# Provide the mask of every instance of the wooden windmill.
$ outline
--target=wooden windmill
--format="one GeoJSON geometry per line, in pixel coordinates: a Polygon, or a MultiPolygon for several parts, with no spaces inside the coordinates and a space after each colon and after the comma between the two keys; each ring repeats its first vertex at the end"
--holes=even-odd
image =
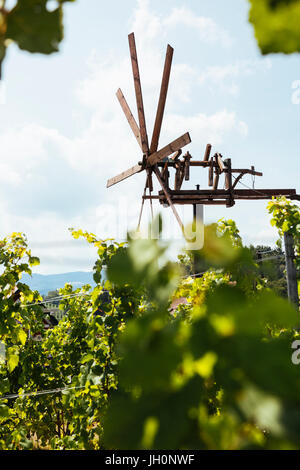
{"type": "MultiPolygon", "coordinates": [[[[192,141],[188,132],[187,132],[166,146],[158,150],[159,141],[166,101],[174,49],[168,44],[166,55],[159,99],[151,142],[149,146],[145,117],[139,69],[134,33],[130,33],[129,38],[129,44],[134,82],[139,125],[137,123],[121,90],[117,90],[117,97],[132,130],[142,151],[142,159],[135,166],[108,180],[107,187],[114,185],[137,173],[146,171],[146,182],[142,199],[142,208],[146,199],[150,199],[151,204],[153,199],[159,200],[160,203],[171,208],[182,230],[183,224],[175,207],[176,204],[193,206],[193,213],[195,219],[198,205],[224,205],[229,208],[235,204],[235,200],[251,200],[270,199],[274,196],[287,196],[291,199],[300,199],[295,189],[254,189],[254,183],[252,189],[246,186],[246,189],[236,189],[237,184],[241,182],[242,177],[247,174],[254,176],[262,176],[262,172],[257,172],[253,166],[249,169],[232,168],[231,158],[224,159],[220,153],[211,154],[212,146],[207,144],[203,159],[195,162],[189,152],[182,156],[182,149],[192,141]],[[201,189],[198,184],[194,190],[181,190],[182,184],[190,179],[190,170],[194,167],[208,168],[208,186],[212,189],[201,189]],[[161,189],[156,195],[152,194],[153,188],[152,174],[156,176],[161,189]],[[174,188],[170,189],[170,168],[174,168],[175,174],[174,188]],[[220,177],[224,173],[225,180],[223,189],[218,189],[220,177]],[[148,188],[150,195],[145,195],[148,188]]],[[[141,210],[139,225],[141,220],[142,209],[141,210]]]]}

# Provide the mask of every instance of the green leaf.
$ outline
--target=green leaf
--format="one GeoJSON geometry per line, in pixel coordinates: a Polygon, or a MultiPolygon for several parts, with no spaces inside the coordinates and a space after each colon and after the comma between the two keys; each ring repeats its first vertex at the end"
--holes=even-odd
{"type": "Polygon", "coordinates": [[[9,407],[5,405],[1,405],[0,403],[0,420],[3,419],[5,419],[9,417],[9,407]]]}
{"type": "Polygon", "coordinates": [[[255,29],[255,35],[262,54],[277,53],[282,52],[288,54],[295,52],[300,52],[300,2],[297,0],[250,0],[251,8],[249,18],[255,29]]]}
{"type": "Polygon", "coordinates": [[[85,355],[81,360],[81,363],[84,364],[93,360],[94,358],[95,357],[91,354],[89,354],[85,355]]]}
{"type": "Polygon", "coordinates": [[[35,53],[37,52],[47,54],[58,51],[58,46],[63,37],[62,12],[62,8],[60,5],[53,11],[47,10],[47,0],[18,0],[17,4],[8,15],[7,20],[7,29],[6,36],[17,43],[20,49],[35,53]]]}
{"type": "Polygon", "coordinates": [[[10,373],[18,366],[19,360],[19,356],[16,348],[14,347],[12,348],[8,348],[6,354],[7,363],[8,369],[10,373]]]}
{"type": "Polygon", "coordinates": [[[224,286],[220,286],[209,294],[207,304],[212,324],[216,327],[215,322],[225,316],[233,321],[233,324],[238,332],[257,335],[263,332],[264,327],[269,326],[280,328],[288,328],[295,327],[299,321],[298,315],[295,309],[288,301],[277,296],[273,292],[263,291],[257,295],[255,299],[250,302],[239,288],[224,286]]]}
{"type": "Polygon", "coordinates": [[[27,335],[25,331],[23,329],[19,328],[17,331],[17,337],[19,342],[23,345],[25,345],[27,339],[27,335]]]}
{"type": "Polygon", "coordinates": [[[176,337],[178,333],[179,323],[168,324],[164,327],[159,319],[155,319],[148,316],[130,322],[121,341],[120,347],[123,357],[120,368],[120,380],[124,386],[138,386],[146,390],[153,390],[159,388],[163,389],[169,386],[170,377],[172,373],[181,360],[182,356],[180,349],[176,344],[176,337]]]}

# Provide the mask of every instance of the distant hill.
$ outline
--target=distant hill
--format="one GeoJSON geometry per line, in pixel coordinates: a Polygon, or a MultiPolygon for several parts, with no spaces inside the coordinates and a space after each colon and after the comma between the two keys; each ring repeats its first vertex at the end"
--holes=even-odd
{"type": "Polygon", "coordinates": [[[46,275],[38,274],[34,274],[30,277],[28,274],[24,274],[21,281],[29,286],[32,290],[36,290],[42,294],[42,295],[46,295],[49,291],[53,291],[60,288],[64,287],[65,284],[68,283],[72,284],[74,288],[79,288],[86,284],[90,284],[91,286],[95,286],[95,283],[93,279],[93,272],[80,272],[71,272],[67,273],[46,275]]]}

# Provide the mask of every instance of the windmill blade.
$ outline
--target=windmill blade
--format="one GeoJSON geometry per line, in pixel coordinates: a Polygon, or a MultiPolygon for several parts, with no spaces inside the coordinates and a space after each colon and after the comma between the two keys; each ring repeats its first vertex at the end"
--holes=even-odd
{"type": "Polygon", "coordinates": [[[150,149],[150,154],[151,154],[157,151],[161,129],[166,101],[169,83],[171,67],[172,63],[174,49],[168,44],[166,55],[164,68],[162,80],[159,100],[157,110],[156,118],[153,131],[151,144],[150,149]]]}
{"type": "Polygon", "coordinates": [[[149,152],[148,138],[147,134],[145,118],[143,101],[141,84],[140,77],[137,55],[134,33],[131,33],[128,37],[129,41],[129,45],[131,57],[133,75],[137,105],[138,115],[140,131],[141,138],[142,150],[144,154],[148,154],[149,152]]]}
{"type": "Polygon", "coordinates": [[[135,165],[135,166],[110,179],[107,182],[107,188],[112,186],[126,179],[131,176],[144,170],[143,166],[139,165],[135,165]]]}
{"type": "Polygon", "coordinates": [[[141,139],[140,130],[131,111],[127,102],[121,90],[122,89],[118,89],[116,95],[125,115],[126,118],[138,142],[138,143],[142,150],[142,144],[141,139]]]}
{"type": "Polygon", "coordinates": [[[191,143],[191,139],[189,133],[187,133],[172,142],[165,147],[149,156],[147,162],[152,166],[170,155],[175,152],[179,150],[183,147],[191,143]]]}

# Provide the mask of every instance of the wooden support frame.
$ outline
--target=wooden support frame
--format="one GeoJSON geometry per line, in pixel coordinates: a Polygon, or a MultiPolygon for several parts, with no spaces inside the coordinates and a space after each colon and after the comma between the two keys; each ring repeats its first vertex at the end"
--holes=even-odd
{"type": "Polygon", "coordinates": [[[150,147],[148,140],[140,74],[134,33],[131,33],[128,37],[137,108],[138,118],[137,123],[121,90],[117,90],[117,97],[127,120],[136,139],[142,151],[142,157],[138,164],[107,181],[108,188],[142,171],[146,171],[146,180],[142,204],[142,208],[146,199],[150,200],[152,213],[152,200],[156,199],[162,204],[171,208],[182,231],[183,225],[175,206],[187,204],[195,206],[200,205],[224,205],[231,208],[237,200],[257,200],[270,199],[275,196],[286,196],[292,199],[300,200],[294,189],[235,189],[245,174],[256,176],[263,176],[261,172],[256,172],[253,166],[249,169],[232,168],[231,159],[223,160],[222,153],[216,153],[211,157],[212,145],[207,143],[204,154],[203,160],[193,160],[191,155],[188,151],[181,160],[182,149],[192,141],[188,132],[187,132],[159,150],[159,143],[168,90],[174,51],[170,44],[167,47],[159,96],[150,147]],[[181,190],[183,181],[190,181],[191,171],[193,167],[208,168],[208,183],[211,188],[203,191],[197,183],[197,190],[181,190]],[[154,172],[161,188],[157,195],[152,194],[153,188],[152,176],[154,172]],[[175,168],[175,179],[174,190],[170,189],[170,168],[175,168]],[[224,174],[225,178],[225,189],[218,189],[220,177],[224,174]],[[150,195],[145,195],[148,188],[150,195]]]}

